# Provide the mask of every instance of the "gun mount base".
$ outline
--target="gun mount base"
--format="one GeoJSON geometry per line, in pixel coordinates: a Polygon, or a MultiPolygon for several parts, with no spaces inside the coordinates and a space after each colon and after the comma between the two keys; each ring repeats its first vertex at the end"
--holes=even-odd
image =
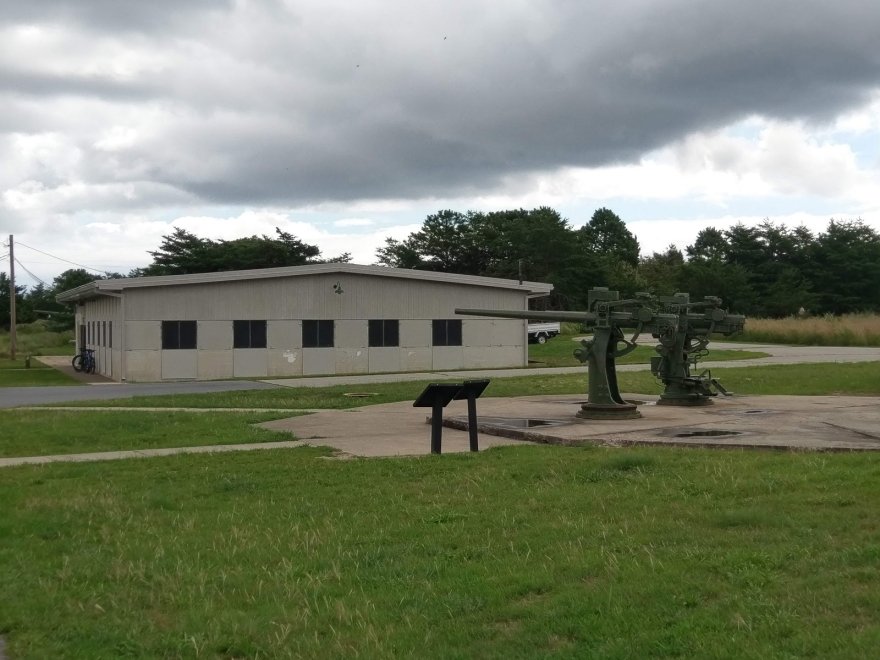
{"type": "Polygon", "coordinates": [[[712,378],[708,370],[697,376],[690,376],[682,378],[668,378],[665,391],[659,396],[658,405],[692,406],[712,405],[713,399],[720,393],[728,397],[729,394],[716,379],[712,378]]]}
{"type": "Polygon", "coordinates": [[[712,399],[702,394],[693,393],[681,394],[674,394],[662,393],[656,405],[679,406],[688,406],[690,407],[711,405],[714,403],[712,399]]]}
{"type": "Polygon", "coordinates": [[[583,419],[605,420],[616,419],[636,419],[642,416],[638,410],[636,405],[631,403],[606,403],[596,404],[587,402],[582,404],[580,411],[576,412],[576,417],[583,419]]]}

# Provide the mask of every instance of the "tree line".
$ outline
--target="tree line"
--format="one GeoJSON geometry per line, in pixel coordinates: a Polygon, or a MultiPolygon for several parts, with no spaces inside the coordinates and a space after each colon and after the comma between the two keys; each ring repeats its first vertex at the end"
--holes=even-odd
{"type": "MultiPolygon", "coordinates": [[[[880,235],[862,221],[829,221],[825,230],[816,234],[803,227],[792,228],[766,221],[755,227],[737,224],[728,229],[704,228],[683,251],[672,244],[664,251],[641,257],[637,239],[613,211],[600,207],[583,227],[576,228],[551,207],[486,212],[442,210],[427,216],[420,229],[403,240],[388,239],[375,255],[378,264],[394,267],[547,282],[554,284],[554,293],[543,303],[550,309],[585,309],[589,287],[606,286],[628,296],[643,290],[663,296],[685,290],[695,299],[718,294],[730,310],[754,316],[783,317],[805,311],[810,314],[880,312],[880,235]]],[[[129,272],[128,277],[196,273],[351,261],[348,253],[324,260],[318,248],[276,228],[276,236],[252,236],[228,241],[205,239],[179,228],[165,237],[152,255],[152,264],[129,272]]],[[[71,269],[58,276],[51,284],[16,288],[18,322],[27,323],[51,315],[54,325],[72,327],[72,311],[54,301],[58,293],[104,277],[123,277],[118,272],[97,276],[83,269],[71,269]]],[[[0,272],[0,327],[9,328],[9,279],[0,272]]]]}
{"type": "Polygon", "coordinates": [[[753,228],[739,223],[728,229],[704,228],[684,251],[671,244],[665,251],[641,257],[637,240],[615,213],[606,208],[598,209],[583,227],[575,229],[552,208],[485,213],[442,211],[427,217],[421,228],[402,241],[388,239],[377,255],[379,263],[391,266],[550,282],[555,286],[548,305],[560,309],[585,309],[589,287],[606,286],[628,296],[640,290],[662,295],[689,291],[693,301],[707,295],[720,295],[729,309],[752,316],[783,317],[804,311],[813,314],[880,311],[880,235],[862,221],[830,221],[825,231],[815,234],[803,226],[792,229],[766,221],[753,228]]]}

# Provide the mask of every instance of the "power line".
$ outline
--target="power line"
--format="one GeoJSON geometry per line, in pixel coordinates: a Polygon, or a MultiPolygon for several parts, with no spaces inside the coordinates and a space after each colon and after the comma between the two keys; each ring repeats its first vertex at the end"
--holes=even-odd
{"type": "Polygon", "coordinates": [[[66,263],[77,266],[84,269],[94,271],[105,274],[109,274],[110,271],[104,270],[106,269],[95,268],[67,260],[30,246],[22,243],[19,240],[16,245],[25,247],[34,251],[45,255],[66,263]]]}
{"type": "Polygon", "coordinates": [[[23,270],[35,280],[36,280],[42,284],[46,287],[50,287],[47,283],[39,277],[32,273],[16,256],[15,263],[19,265],[23,270]]]}

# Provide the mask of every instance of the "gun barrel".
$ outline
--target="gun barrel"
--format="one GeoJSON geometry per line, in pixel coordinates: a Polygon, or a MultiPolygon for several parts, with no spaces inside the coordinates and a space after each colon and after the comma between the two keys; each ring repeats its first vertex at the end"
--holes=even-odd
{"type": "Polygon", "coordinates": [[[596,319],[596,314],[589,312],[563,311],[534,311],[512,310],[466,309],[462,309],[456,308],[455,313],[459,315],[480,316],[485,316],[495,318],[530,319],[535,320],[558,321],[570,321],[579,322],[592,321],[596,319]]]}

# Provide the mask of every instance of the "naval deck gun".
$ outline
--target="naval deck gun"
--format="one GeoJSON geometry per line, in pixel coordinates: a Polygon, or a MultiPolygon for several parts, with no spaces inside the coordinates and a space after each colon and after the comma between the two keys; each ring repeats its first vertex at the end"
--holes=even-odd
{"type": "Polygon", "coordinates": [[[650,360],[652,373],[663,382],[665,388],[657,404],[683,406],[702,405],[712,402],[710,398],[720,393],[725,395],[730,393],[706,370],[696,375],[691,374],[691,367],[695,367],[698,361],[708,353],[707,346],[712,334],[730,335],[743,331],[745,316],[730,313],[721,307],[721,298],[714,296],[706,296],[703,301],[690,301],[688,293],[677,293],[672,296],[660,296],[658,301],[663,311],[678,316],[676,331],[652,335],[660,342],[655,348],[658,354],[650,360]]]}
{"type": "Polygon", "coordinates": [[[487,317],[577,322],[593,333],[591,338],[582,339],[573,356],[588,366],[588,400],[582,404],[576,416],[586,419],[627,419],[641,416],[635,404],[622,398],[617,381],[616,360],[635,350],[640,335],[649,334],[660,342],[656,349],[659,354],[651,360],[652,371],[666,386],[660,402],[670,405],[692,405],[710,402],[709,397],[715,395],[711,387],[726,393],[717,381],[705,373],[692,377],[690,368],[703,353],[712,333],[732,334],[742,329],[745,317],[730,314],[720,308],[721,298],[708,297],[702,302],[690,303],[688,293],[660,299],[648,293],[638,293],[632,299],[619,299],[619,293],[604,287],[593,287],[588,293],[588,309],[584,311],[529,311],[474,309],[455,309],[456,314],[487,317]],[[632,336],[628,339],[623,330],[632,331],[632,336]]]}

